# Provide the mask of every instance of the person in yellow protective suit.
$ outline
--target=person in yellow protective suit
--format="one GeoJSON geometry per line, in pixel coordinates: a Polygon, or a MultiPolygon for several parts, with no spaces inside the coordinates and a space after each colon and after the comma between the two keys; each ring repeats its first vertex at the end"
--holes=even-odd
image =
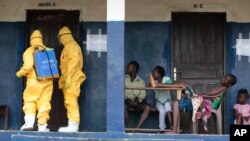
{"type": "Polygon", "coordinates": [[[60,41],[64,47],[61,54],[60,63],[61,76],[59,80],[59,88],[62,89],[64,96],[64,104],[67,111],[68,125],[67,127],[60,127],[58,131],[61,132],[77,132],[79,129],[80,117],[78,101],[78,98],[80,94],[80,87],[84,80],[85,81],[86,77],[82,70],[83,64],[83,57],[80,46],[78,44],[74,39],[72,35],[72,33],[68,27],[64,26],[59,31],[59,37],[60,41]]]}
{"type": "Polygon", "coordinates": [[[33,130],[33,124],[34,126],[36,112],[39,112],[37,113],[38,123],[38,131],[44,132],[48,132],[50,130],[47,128],[47,122],[49,119],[49,113],[51,109],[51,105],[50,103],[52,95],[53,87],[53,81],[52,79],[48,79],[42,80],[37,78],[36,73],[34,67],[34,59],[33,55],[36,49],[40,50],[46,48],[43,43],[42,39],[42,35],[40,31],[38,30],[34,30],[30,38],[30,47],[26,49],[26,50],[23,55],[23,65],[20,70],[16,73],[17,78],[18,77],[27,76],[26,87],[23,93],[23,110],[25,115],[24,118],[25,124],[21,127],[21,131],[33,130]]]}

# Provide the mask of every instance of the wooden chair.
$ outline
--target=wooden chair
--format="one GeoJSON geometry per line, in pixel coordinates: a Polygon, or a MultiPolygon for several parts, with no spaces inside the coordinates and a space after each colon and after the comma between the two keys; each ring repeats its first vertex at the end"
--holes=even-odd
{"type": "Polygon", "coordinates": [[[4,130],[8,130],[8,106],[6,105],[0,105],[0,116],[4,116],[4,130]]]}
{"type": "Polygon", "coordinates": [[[212,114],[216,115],[215,116],[215,119],[217,132],[218,134],[222,134],[222,124],[223,126],[222,121],[222,100],[221,103],[220,103],[218,108],[216,109],[212,109],[212,114]]]}

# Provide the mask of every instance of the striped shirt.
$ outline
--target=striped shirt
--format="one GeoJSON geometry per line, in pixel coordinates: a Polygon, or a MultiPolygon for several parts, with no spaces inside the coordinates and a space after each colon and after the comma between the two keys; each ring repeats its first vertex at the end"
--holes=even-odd
{"type": "MultiPolygon", "coordinates": [[[[143,87],[144,89],[145,85],[145,82],[138,76],[132,81],[131,82],[131,77],[128,75],[126,75],[125,78],[125,88],[141,88],[143,87]]],[[[139,102],[142,102],[146,97],[146,91],[144,90],[125,90],[125,99],[127,99],[134,100],[137,96],[139,100],[139,102]]]]}

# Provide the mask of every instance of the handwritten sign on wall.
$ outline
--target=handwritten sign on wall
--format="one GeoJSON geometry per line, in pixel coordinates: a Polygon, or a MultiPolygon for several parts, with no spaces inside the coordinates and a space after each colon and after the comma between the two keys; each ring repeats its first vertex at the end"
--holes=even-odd
{"type": "Polygon", "coordinates": [[[247,39],[243,39],[242,37],[242,33],[239,33],[239,37],[240,38],[236,39],[236,43],[235,47],[236,51],[236,54],[238,58],[238,61],[241,61],[241,57],[243,56],[247,56],[248,58],[248,62],[250,62],[250,32],[249,34],[249,38],[247,39]]]}

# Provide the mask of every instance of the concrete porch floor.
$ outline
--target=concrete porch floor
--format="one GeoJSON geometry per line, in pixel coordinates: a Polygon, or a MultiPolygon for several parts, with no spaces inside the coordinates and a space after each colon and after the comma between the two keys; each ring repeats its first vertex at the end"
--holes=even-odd
{"type": "Polygon", "coordinates": [[[202,134],[181,134],[177,135],[159,134],[134,133],[109,132],[87,132],[69,133],[47,132],[48,133],[38,132],[31,132],[9,131],[2,131],[4,130],[0,131],[0,141],[54,141],[219,141],[229,141],[229,135],[218,135],[212,134],[208,135],[202,134]]]}

